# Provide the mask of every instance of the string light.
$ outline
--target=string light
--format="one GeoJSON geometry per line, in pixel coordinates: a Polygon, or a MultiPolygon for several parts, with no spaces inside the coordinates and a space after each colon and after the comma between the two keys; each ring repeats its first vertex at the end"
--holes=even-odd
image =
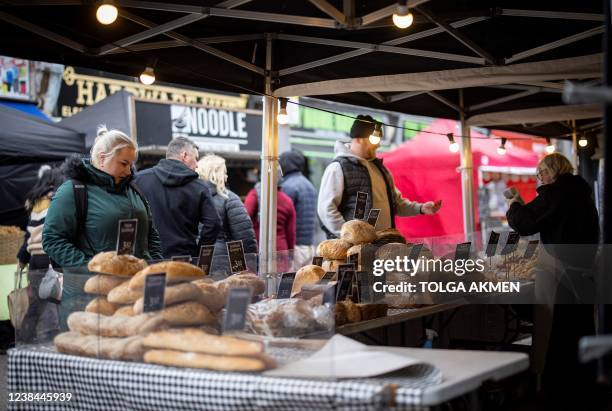
{"type": "Polygon", "coordinates": [[[502,138],[501,140],[501,144],[500,145],[497,149],[497,153],[500,155],[504,155],[506,154],[506,150],[505,146],[506,142],[506,138],[502,138]]]}
{"type": "Polygon", "coordinates": [[[374,129],[372,133],[369,138],[370,143],[374,145],[379,145],[382,139],[382,125],[380,122],[376,122],[375,125],[374,129]]]}
{"type": "Polygon", "coordinates": [[[586,135],[587,134],[583,134],[578,141],[578,145],[583,148],[588,146],[588,141],[586,135]]]}
{"type": "Polygon", "coordinates": [[[546,139],[547,144],[545,149],[548,154],[551,154],[555,152],[555,145],[552,143],[550,138],[548,136],[546,139]]]}
{"type": "Polygon", "coordinates": [[[399,0],[397,6],[397,11],[393,14],[392,19],[394,24],[399,28],[404,29],[412,25],[414,19],[413,15],[409,11],[407,4],[407,0],[399,0]]]}
{"type": "Polygon", "coordinates": [[[287,103],[288,99],[286,98],[279,98],[279,111],[277,115],[277,120],[278,124],[283,125],[285,125],[289,123],[289,116],[287,110],[287,103]]]}
{"type": "Polygon", "coordinates": [[[145,85],[150,85],[154,83],[156,79],[155,76],[154,69],[151,67],[146,67],[144,71],[141,74],[139,78],[141,82],[145,85]]]}
{"type": "Polygon", "coordinates": [[[112,4],[107,2],[102,4],[97,8],[96,13],[96,17],[98,21],[102,24],[107,25],[111,24],[116,21],[118,15],[118,11],[116,7],[112,4]]]}
{"type": "Polygon", "coordinates": [[[454,137],[453,133],[446,134],[449,141],[449,151],[453,153],[457,153],[459,150],[459,146],[454,139],[454,137]]]}

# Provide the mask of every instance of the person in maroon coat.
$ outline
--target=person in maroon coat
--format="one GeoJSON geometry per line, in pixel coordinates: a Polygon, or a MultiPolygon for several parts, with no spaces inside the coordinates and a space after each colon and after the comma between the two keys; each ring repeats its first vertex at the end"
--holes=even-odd
{"type": "MultiPolygon", "coordinates": [[[[294,249],[296,241],[296,213],[294,205],[290,197],[279,189],[277,199],[277,224],[276,251],[290,250],[294,249]]],[[[249,191],[245,199],[245,206],[252,221],[256,236],[259,242],[259,211],[260,183],[257,183],[255,187],[249,191]]]]}

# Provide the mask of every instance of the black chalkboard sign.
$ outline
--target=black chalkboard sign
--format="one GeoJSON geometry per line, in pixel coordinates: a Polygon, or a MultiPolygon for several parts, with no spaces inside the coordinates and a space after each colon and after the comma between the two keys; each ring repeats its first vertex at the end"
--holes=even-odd
{"type": "Polygon", "coordinates": [[[295,278],[296,274],[295,272],[291,272],[287,273],[282,273],[277,293],[277,299],[283,299],[290,298],[291,292],[295,278]]]}
{"type": "Polygon", "coordinates": [[[464,242],[466,243],[461,243],[456,245],[455,258],[455,260],[464,260],[468,259],[470,255],[471,243],[472,242],[464,242]]]}
{"type": "Polygon", "coordinates": [[[528,243],[524,256],[525,259],[531,259],[534,255],[536,251],[539,244],[539,240],[530,240],[528,243]]]}
{"type": "Polygon", "coordinates": [[[341,301],[347,298],[352,287],[353,278],[355,274],[355,270],[347,270],[340,274],[339,272],[339,282],[336,299],[337,301],[341,301]]]}
{"type": "Polygon", "coordinates": [[[117,241],[116,246],[116,251],[118,255],[123,255],[127,254],[132,255],[135,253],[135,242],[137,233],[138,219],[125,219],[119,220],[118,225],[117,241]]]}
{"type": "Polygon", "coordinates": [[[376,227],[377,221],[379,217],[381,210],[379,209],[370,209],[369,214],[368,212],[367,222],[374,227],[376,227]]]}
{"type": "Polygon", "coordinates": [[[242,239],[237,241],[226,242],[227,252],[228,250],[228,256],[230,263],[230,269],[233,274],[248,270],[247,269],[244,250],[242,239]]]}
{"type": "Polygon", "coordinates": [[[323,262],[323,257],[319,256],[315,256],[314,258],[313,256],[312,263],[313,265],[322,266],[323,262]]]}
{"type": "Polygon", "coordinates": [[[353,218],[356,219],[363,220],[365,217],[367,198],[368,200],[368,193],[364,192],[358,191],[357,196],[354,215],[353,218]]]}
{"type": "Polygon", "coordinates": [[[166,280],[166,273],[161,273],[159,274],[151,274],[145,277],[144,298],[143,311],[144,313],[162,310],[164,307],[164,303],[166,280]]]}
{"type": "Polygon", "coordinates": [[[502,250],[501,255],[506,255],[511,253],[515,251],[518,245],[518,240],[519,242],[520,237],[519,233],[513,231],[508,234],[508,238],[506,244],[502,250]]]}
{"type": "Polygon", "coordinates": [[[352,264],[354,269],[355,268],[358,267],[359,261],[359,254],[357,253],[352,254],[348,255],[347,259],[347,263],[350,264],[352,264]]]}
{"type": "Polygon", "coordinates": [[[486,255],[490,257],[494,256],[496,252],[498,243],[499,242],[500,234],[494,231],[491,231],[489,239],[486,248],[486,255]]]}
{"type": "Polygon", "coordinates": [[[214,245],[202,245],[200,249],[198,261],[198,266],[203,270],[205,275],[209,275],[213,256],[214,252],[214,245]]]}
{"type": "Polygon", "coordinates": [[[189,255],[182,255],[180,256],[173,256],[171,257],[171,261],[178,261],[182,262],[191,263],[191,256],[189,255]]]}
{"type": "Polygon", "coordinates": [[[337,273],[335,272],[326,272],[324,276],[319,280],[319,284],[325,284],[331,281],[337,273]]]}
{"type": "Polygon", "coordinates": [[[409,260],[417,260],[419,257],[424,246],[423,242],[418,244],[414,244],[411,249],[409,255],[409,260]]]}
{"type": "Polygon", "coordinates": [[[243,331],[246,321],[246,312],[251,300],[251,292],[249,288],[245,287],[243,288],[230,288],[226,302],[226,311],[223,323],[223,332],[234,331],[243,331]]]}
{"type": "Polygon", "coordinates": [[[355,274],[357,275],[357,280],[359,292],[359,303],[371,303],[372,299],[371,287],[370,278],[367,272],[363,271],[359,271],[355,274]]]}

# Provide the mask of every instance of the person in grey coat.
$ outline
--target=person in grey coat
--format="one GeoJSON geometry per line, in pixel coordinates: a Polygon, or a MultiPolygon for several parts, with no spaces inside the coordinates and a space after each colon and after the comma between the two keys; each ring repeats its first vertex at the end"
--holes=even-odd
{"type": "Polygon", "coordinates": [[[303,154],[295,150],[285,152],[280,155],[279,162],[283,176],[279,183],[280,189],[291,198],[294,204],[296,211],[296,244],[294,254],[294,258],[298,267],[302,266],[309,263],[314,255],[314,238],[317,205],[316,200],[316,191],[314,185],[304,176],[303,172],[305,168],[306,160],[303,154]]]}
{"type": "Polygon", "coordinates": [[[217,236],[215,247],[214,256],[221,255],[227,255],[227,251],[225,243],[229,241],[242,240],[245,253],[257,253],[257,245],[252,222],[244,206],[239,197],[225,186],[227,178],[227,171],[224,158],[210,154],[199,160],[196,171],[207,186],[211,194],[214,205],[221,219],[221,228],[217,236]]]}

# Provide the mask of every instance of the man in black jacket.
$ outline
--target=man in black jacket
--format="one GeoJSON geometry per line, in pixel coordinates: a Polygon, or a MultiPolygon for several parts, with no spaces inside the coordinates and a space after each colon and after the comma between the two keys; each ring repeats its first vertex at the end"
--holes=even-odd
{"type": "Polygon", "coordinates": [[[136,185],[140,188],[150,204],[155,225],[159,232],[164,257],[169,259],[173,256],[186,255],[197,256],[201,245],[207,245],[214,244],[221,226],[220,218],[212,201],[210,193],[204,182],[199,179],[195,170],[197,166],[198,154],[198,147],[190,140],[184,137],[177,137],[170,142],[167,149],[166,158],[161,160],[155,167],[137,173],[134,180],[136,185]],[[198,226],[202,224],[199,234],[199,243],[197,243],[198,233],[198,226]]]}

